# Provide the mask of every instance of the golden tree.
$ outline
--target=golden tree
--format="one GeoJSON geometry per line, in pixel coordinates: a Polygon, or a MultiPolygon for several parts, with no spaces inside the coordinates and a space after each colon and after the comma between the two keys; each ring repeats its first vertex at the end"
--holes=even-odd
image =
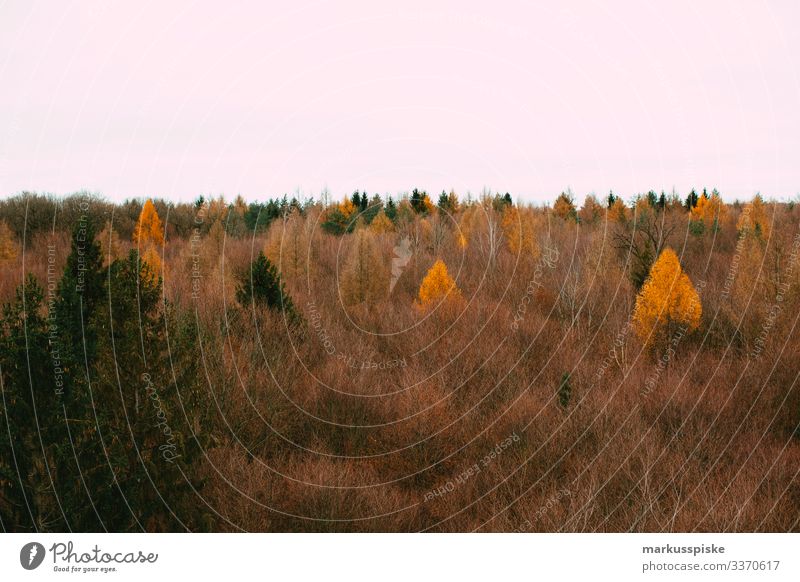
{"type": "Polygon", "coordinates": [[[164,238],[163,227],[152,200],[148,199],[145,203],[142,209],[133,234],[133,241],[141,247],[151,243],[159,247],[163,246],[164,242],[164,238]]]}
{"type": "Polygon", "coordinates": [[[357,210],[351,199],[349,197],[345,196],[342,202],[338,205],[338,209],[343,215],[348,220],[357,210]]]}
{"type": "Polygon", "coordinates": [[[442,260],[438,259],[430,269],[421,283],[416,304],[419,309],[426,310],[437,305],[441,302],[445,302],[451,305],[457,305],[463,303],[463,298],[454,280],[449,274],[446,266],[442,260]]]}
{"type": "Polygon", "coordinates": [[[661,345],[664,340],[674,336],[680,331],[686,333],[694,331],[699,325],[702,313],[702,308],[699,296],[689,278],[682,270],[678,257],[672,249],[667,246],[651,268],[649,275],[637,297],[633,316],[634,328],[641,339],[649,346],[661,345]]]}
{"type": "Polygon", "coordinates": [[[723,217],[725,216],[726,208],[721,198],[715,190],[710,197],[703,195],[699,197],[697,205],[691,209],[690,214],[691,221],[702,222],[706,230],[718,227],[723,217]]]}
{"type": "Polygon", "coordinates": [[[133,240],[136,244],[142,261],[146,264],[152,277],[156,279],[160,276],[162,267],[159,250],[164,244],[163,226],[152,201],[148,199],[143,207],[133,233],[133,240]]]}
{"type": "Polygon", "coordinates": [[[18,255],[17,245],[13,233],[6,223],[5,221],[0,221],[0,264],[5,264],[14,260],[15,260],[18,255]]]}

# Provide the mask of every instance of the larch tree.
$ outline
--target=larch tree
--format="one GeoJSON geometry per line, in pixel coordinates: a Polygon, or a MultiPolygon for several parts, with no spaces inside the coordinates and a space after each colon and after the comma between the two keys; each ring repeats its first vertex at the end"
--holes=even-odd
{"type": "Polygon", "coordinates": [[[391,220],[387,216],[384,210],[382,208],[370,223],[370,230],[376,234],[382,234],[390,232],[394,230],[394,226],[391,220]]]}
{"type": "Polygon", "coordinates": [[[751,236],[765,240],[769,239],[770,229],[770,223],[762,197],[758,194],[754,198],[744,209],[741,214],[737,223],[737,230],[745,236],[751,236]]]}
{"type": "Polygon", "coordinates": [[[357,229],[354,236],[351,248],[341,276],[341,297],[345,304],[352,305],[363,303],[372,303],[386,296],[388,287],[388,280],[386,267],[382,261],[374,239],[374,235],[367,229],[357,229]]]}
{"type": "Polygon", "coordinates": [[[527,258],[531,258],[535,259],[539,257],[540,251],[536,238],[533,225],[533,218],[529,212],[519,210],[517,206],[505,206],[502,214],[501,225],[507,247],[513,255],[522,255],[527,258]]]}
{"type": "Polygon", "coordinates": [[[619,197],[615,197],[608,210],[608,216],[609,220],[619,223],[624,223],[628,217],[626,204],[619,197]]]}
{"type": "Polygon", "coordinates": [[[581,209],[578,214],[578,216],[582,224],[593,225],[597,223],[601,219],[603,212],[603,208],[595,196],[591,194],[586,196],[581,209]]]}
{"type": "Polygon", "coordinates": [[[562,192],[555,201],[553,208],[554,213],[563,220],[568,221],[577,221],[577,212],[574,203],[572,194],[569,192],[562,192]]]}
{"type": "Polygon", "coordinates": [[[696,230],[704,232],[713,231],[719,228],[722,219],[725,215],[726,209],[723,201],[717,192],[713,191],[710,197],[704,192],[702,196],[698,199],[697,205],[690,210],[690,219],[696,226],[696,230]]]}
{"type": "Polygon", "coordinates": [[[416,304],[418,309],[425,311],[434,307],[440,303],[445,302],[449,305],[458,305],[463,303],[464,299],[454,280],[449,274],[446,265],[441,259],[437,259],[421,283],[416,304]]]}
{"type": "Polygon", "coordinates": [[[637,297],[633,317],[634,327],[639,337],[649,346],[658,346],[679,334],[690,333],[698,328],[702,313],[700,297],[688,276],[683,272],[678,257],[672,249],[667,247],[662,252],[651,268],[650,273],[637,297]]]}
{"type": "Polygon", "coordinates": [[[133,240],[136,244],[140,259],[146,266],[150,277],[156,279],[160,276],[162,268],[160,252],[164,244],[164,232],[162,224],[152,201],[148,198],[142,209],[133,234],[133,240]]]}
{"type": "Polygon", "coordinates": [[[266,247],[266,256],[273,264],[277,266],[282,275],[290,281],[300,280],[307,273],[309,252],[309,235],[306,222],[298,210],[294,209],[291,213],[286,216],[282,222],[273,224],[266,247]]]}

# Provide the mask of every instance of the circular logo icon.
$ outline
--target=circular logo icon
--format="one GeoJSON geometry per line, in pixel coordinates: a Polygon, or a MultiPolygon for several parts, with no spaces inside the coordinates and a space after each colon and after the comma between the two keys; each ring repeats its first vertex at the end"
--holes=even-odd
{"type": "Polygon", "coordinates": [[[20,562],[23,568],[27,570],[32,570],[41,565],[45,557],[45,549],[43,545],[37,542],[30,542],[23,546],[20,552],[20,562]]]}

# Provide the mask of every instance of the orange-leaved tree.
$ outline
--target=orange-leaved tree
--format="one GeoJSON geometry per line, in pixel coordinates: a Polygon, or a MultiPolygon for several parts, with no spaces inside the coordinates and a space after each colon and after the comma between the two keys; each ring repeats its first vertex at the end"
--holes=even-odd
{"type": "Polygon", "coordinates": [[[441,259],[437,260],[427,273],[420,286],[416,305],[419,309],[426,310],[435,306],[442,302],[446,302],[449,305],[459,305],[463,303],[463,298],[454,280],[449,274],[446,265],[441,259]]]}
{"type": "Polygon", "coordinates": [[[725,215],[726,209],[724,203],[715,189],[710,197],[704,192],[702,196],[698,199],[697,205],[690,210],[690,219],[697,224],[703,224],[703,231],[715,230],[719,227],[721,220],[725,215]]]}
{"type": "Polygon", "coordinates": [[[702,313],[700,298],[690,279],[682,270],[678,257],[672,249],[667,247],[662,252],[651,268],[649,275],[637,297],[633,318],[635,331],[648,346],[660,346],[665,341],[695,330],[699,325],[702,313]]]}
{"type": "Polygon", "coordinates": [[[164,246],[164,238],[163,227],[154,205],[149,198],[143,207],[133,233],[133,240],[136,245],[142,261],[146,264],[153,278],[157,279],[161,273],[160,249],[164,246]]]}

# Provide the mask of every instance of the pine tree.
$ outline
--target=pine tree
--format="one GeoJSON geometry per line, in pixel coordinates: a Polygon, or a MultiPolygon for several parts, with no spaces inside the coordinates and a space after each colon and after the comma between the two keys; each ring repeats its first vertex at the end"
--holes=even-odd
{"type": "Polygon", "coordinates": [[[0,471],[0,513],[4,530],[22,532],[65,531],[70,525],[56,486],[60,475],[57,465],[69,451],[63,446],[70,441],[63,435],[62,390],[60,385],[63,372],[58,359],[51,359],[47,323],[43,315],[44,292],[31,273],[16,291],[16,301],[3,307],[0,365],[2,394],[0,404],[0,471]]]}
{"type": "Polygon", "coordinates": [[[676,254],[671,248],[665,248],[652,267],[649,275],[637,297],[633,318],[635,331],[647,345],[659,346],[674,336],[683,328],[683,333],[693,332],[699,325],[702,313],[702,308],[699,296],[687,275],[683,272],[676,254]]]}
{"type": "Polygon", "coordinates": [[[185,403],[174,384],[166,340],[167,305],[162,301],[161,280],[153,280],[134,249],[127,257],[113,262],[108,275],[109,306],[99,311],[95,322],[99,331],[97,358],[92,386],[93,422],[96,417],[95,445],[100,450],[95,459],[100,461],[91,486],[95,506],[105,526],[111,531],[177,531],[198,527],[195,488],[200,485],[190,472],[192,462],[200,452],[192,428],[185,424],[185,403]]]}
{"type": "Polygon", "coordinates": [[[415,188],[412,192],[410,199],[411,206],[416,213],[424,214],[428,214],[432,212],[434,207],[427,193],[419,190],[415,188]]]}
{"type": "Polygon", "coordinates": [[[695,190],[693,188],[688,195],[685,202],[685,206],[687,211],[691,211],[698,203],[698,196],[695,190]]]}
{"type": "Polygon", "coordinates": [[[245,308],[264,306],[276,311],[281,311],[290,319],[297,320],[298,316],[294,306],[275,267],[261,251],[258,256],[250,266],[249,270],[239,277],[239,283],[236,294],[237,301],[245,308]]]}
{"type": "Polygon", "coordinates": [[[387,218],[393,222],[395,221],[397,214],[397,206],[392,197],[388,197],[388,199],[385,207],[385,211],[387,218]]]}
{"type": "Polygon", "coordinates": [[[569,372],[563,372],[559,386],[558,393],[559,403],[562,408],[566,409],[570,403],[572,391],[570,380],[571,380],[571,376],[569,372]]]}
{"type": "Polygon", "coordinates": [[[94,220],[90,216],[75,225],[72,235],[71,248],[63,274],[58,286],[58,296],[54,316],[58,326],[62,353],[71,381],[83,383],[85,375],[84,365],[94,363],[97,346],[97,334],[94,325],[95,315],[102,305],[105,298],[105,276],[101,247],[95,236],[94,220]]]}

